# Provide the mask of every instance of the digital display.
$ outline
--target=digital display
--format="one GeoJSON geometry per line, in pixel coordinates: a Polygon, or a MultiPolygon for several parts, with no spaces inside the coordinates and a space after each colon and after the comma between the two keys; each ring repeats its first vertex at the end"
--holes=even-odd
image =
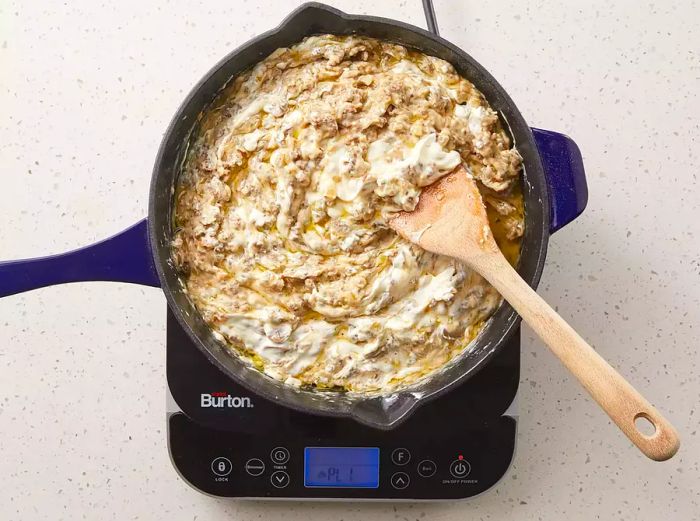
{"type": "Polygon", "coordinates": [[[304,487],[366,488],[379,488],[379,448],[363,447],[306,447],[304,454],[304,487]]]}

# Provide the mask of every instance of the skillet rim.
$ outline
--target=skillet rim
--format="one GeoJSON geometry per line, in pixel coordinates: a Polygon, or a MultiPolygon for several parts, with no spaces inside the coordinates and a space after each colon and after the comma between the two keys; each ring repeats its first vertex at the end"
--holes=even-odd
{"type": "MultiPolygon", "coordinates": [[[[474,375],[504,346],[519,324],[520,318],[506,302],[502,303],[476,338],[470,344],[470,349],[455,357],[444,367],[419,382],[385,395],[363,395],[347,393],[299,390],[265,375],[223,349],[191,303],[183,306],[183,298],[189,303],[170,258],[170,241],[172,229],[172,198],[182,156],[183,140],[175,135],[188,125],[185,143],[196,126],[196,117],[230,79],[249,67],[240,67],[219,86],[204,105],[198,99],[211,81],[244,53],[253,51],[286,31],[293,33],[298,41],[309,35],[322,33],[375,35],[364,32],[368,27],[392,29],[401,34],[408,34],[423,41],[423,46],[407,44],[400,38],[385,38],[417,49],[426,54],[435,55],[428,47],[439,48],[452,55],[460,62],[460,66],[450,60],[460,73],[476,85],[499,115],[523,159],[523,191],[525,203],[526,228],[518,271],[526,270],[524,277],[530,286],[536,288],[543,270],[549,235],[550,210],[548,187],[537,147],[530,129],[510,97],[490,73],[467,53],[441,37],[417,27],[392,19],[362,15],[351,15],[317,2],[309,2],[295,9],[275,28],[260,34],[232,51],[212,67],[197,83],[181,103],[164,134],[157,154],[150,186],[148,224],[150,244],[157,273],[169,306],[180,325],[209,361],[244,388],[270,401],[280,402],[291,409],[322,416],[350,417],[365,425],[384,430],[395,428],[419,406],[448,392],[474,375]],[[324,30],[317,24],[325,17],[333,17],[345,24],[345,33],[324,30]],[[166,180],[169,188],[167,196],[167,212],[162,212],[163,198],[163,184],[166,180]],[[465,75],[463,68],[471,68],[475,74],[465,75]],[[202,330],[201,336],[194,328],[202,330]],[[533,222],[532,216],[540,217],[533,222]]],[[[257,52],[259,62],[270,52],[257,52]]]]}

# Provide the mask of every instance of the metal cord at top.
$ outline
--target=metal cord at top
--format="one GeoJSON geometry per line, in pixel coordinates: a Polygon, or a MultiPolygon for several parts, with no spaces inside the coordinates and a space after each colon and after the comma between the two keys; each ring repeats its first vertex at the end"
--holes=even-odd
{"type": "Polygon", "coordinates": [[[439,35],[439,32],[437,22],[433,5],[432,0],[422,0],[423,7],[426,19],[428,30],[435,35],[439,35]]]}

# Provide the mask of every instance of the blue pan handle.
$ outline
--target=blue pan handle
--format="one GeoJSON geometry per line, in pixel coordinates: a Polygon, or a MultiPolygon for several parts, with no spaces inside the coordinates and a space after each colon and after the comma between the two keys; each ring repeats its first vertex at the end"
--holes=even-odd
{"type": "Polygon", "coordinates": [[[588,198],[588,191],[582,158],[579,148],[571,138],[563,134],[541,129],[531,128],[539,152],[548,186],[550,202],[550,234],[555,232],[571,222],[582,213],[586,206],[588,198]]]}
{"type": "Polygon", "coordinates": [[[0,297],[7,296],[52,285],[72,282],[91,281],[111,281],[132,283],[156,287],[161,287],[155,268],[149,242],[147,220],[143,220],[122,232],[99,243],[59,255],[23,260],[0,262],[0,297]]]}

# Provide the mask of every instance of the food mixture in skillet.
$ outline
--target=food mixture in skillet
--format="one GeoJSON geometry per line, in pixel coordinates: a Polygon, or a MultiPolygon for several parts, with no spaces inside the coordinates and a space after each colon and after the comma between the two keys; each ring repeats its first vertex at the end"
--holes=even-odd
{"type": "Polygon", "coordinates": [[[444,365],[467,346],[500,302],[500,295],[483,279],[452,259],[431,254],[397,236],[385,223],[394,212],[414,209],[422,189],[462,163],[479,182],[496,239],[511,263],[517,259],[524,224],[520,180],[521,160],[484,97],[447,62],[389,43],[363,37],[313,36],[290,48],[280,49],[229,84],[199,122],[199,129],[186,158],[176,196],[174,258],[192,301],[222,341],[267,374],[292,385],[342,389],[361,392],[385,391],[414,382],[444,365]]]}

